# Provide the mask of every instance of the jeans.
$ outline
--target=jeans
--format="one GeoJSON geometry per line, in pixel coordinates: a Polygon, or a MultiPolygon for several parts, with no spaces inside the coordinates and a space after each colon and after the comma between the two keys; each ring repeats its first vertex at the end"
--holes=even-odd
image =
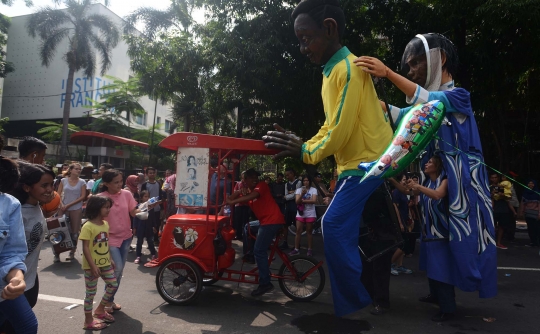
{"type": "Polygon", "coordinates": [[[259,220],[255,220],[250,222],[244,226],[243,241],[243,254],[246,255],[253,255],[253,250],[257,235],[260,224],[259,220]],[[253,238],[249,235],[255,236],[255,238],[253,238]]]}
{"type": "Polygon", "coordinates": [[[254,247],[254,256],[259,272],[259,285],[266,285],[270,283],[270,270],[268,260],[268,247],[271,245],[272,241],[276,236],[278,231],[282,230],[283,224],[274,224],[272,225],[261,225],[259,228],[256,241],[254,247]]]}
{"type": "Polygon", "coordinates": [[[0,324],[9,319],[17,334],[33,334],[37,333],[38,327],[38,321],[25,296],[22,295],[13,300],[7,300],[0,302],[0,324]]]}
{"type": "MultiPolygon", "coordinates": [[[[24,296],[27,300],[31,308],[32,308],[36,305],[38,297],[39,291],[39,282],[38,275],[36,275],[35,283],[33,287],[30,289],[24,292],[24,296]]],[[[11,334],[16,334],[15,328],[13,326],[10,321],[11,320],[6,320],[2,326],[0,326],[0,333],[11,334]]]]}
{"type": "MultiPolygon", "coordinates": [[[[114,271],[118,283],[118,287],[120,286],[120,282],[122,277],[124,267],[127,260],[127,255],[133,238],[128,238],[122,242],[121,247],[116,247],[110,246],[110,251],[111,257],[115,264],[114,271]]],[[[109,301],[112,302],[114,301],[114,294],[109,301]]]]}

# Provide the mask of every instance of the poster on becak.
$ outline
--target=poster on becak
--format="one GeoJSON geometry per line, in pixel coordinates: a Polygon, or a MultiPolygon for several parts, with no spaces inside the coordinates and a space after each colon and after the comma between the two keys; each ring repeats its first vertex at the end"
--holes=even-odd
{"type": "Polygon", "coordinates": [[[175,190],[176,196],[176,204],[181,206],[196,207],[207,206],[207,200],[208,179],[209,163],[209,148],[199,148],[183,147],[178,149],[177,154],[176,186],[175,190]]]}

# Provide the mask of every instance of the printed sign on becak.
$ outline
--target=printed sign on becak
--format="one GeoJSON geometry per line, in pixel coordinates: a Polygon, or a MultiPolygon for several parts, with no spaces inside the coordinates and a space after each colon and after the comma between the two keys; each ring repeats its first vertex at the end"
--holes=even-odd
{"type": "Polygon", "coordinates": [[[209,167],[209,148],[182,147],[177,150],[177,162],[176,185],[175,191],[176,193],[177,205],[196,207],[207,206],[208,175],[209,167]]]}

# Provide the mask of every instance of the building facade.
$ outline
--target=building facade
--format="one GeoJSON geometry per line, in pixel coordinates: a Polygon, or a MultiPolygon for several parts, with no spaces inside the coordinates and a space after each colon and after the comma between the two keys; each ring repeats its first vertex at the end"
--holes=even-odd
{"type": "MultiPolygon", "coordinates": [[[[85,77],[82,71],[76,73],[74,77],[73,93],[70,101],[66,101],[65,92],[68,73],[68,66],[63,58],[68,46],[66,38],[57,48],[57,53],[48,67],[42,66],[39,52],[40,38],[33,38],[27,33],[26,24],[31,15],[26,15],[11,18],[11,25],[8,32],[7,49],[7,60],[14,64],[15,72],[9,74],[5,79],[3,87],[2,108],[2,117],[9,117],[10,121],[5,128],[7,137],[19,137],[27,135],[36,136],[37,130],[44,126],[35,122],[41,120],[62,121],[64,103],[71,103],[70,123],[79,126],[91,124],[94,111],[91,100],[101,101],[107,92],[101,87],[112,84],[112,80],[100,75],[100,63],[99,54],[96,54],[97,62],[96,75],[92,78],[85,77]]],[[[172,118],[169,105],[162,105],[151,100],[147,97],[142,97],[140,102],[146,112],[144,116],[133,117],[130,124],[131,128],[146,129],[151,128],[155,117],[156,124],[160,124],[159,133],[166,135],[172,124],[172,118]]],[[[127,54],[128,46],[121,38],[118,44],[112,51],[112,63],[106,74],[127,81],[132,73],[130,69],[130,59],[127,54]]],[[[93,4],[89,10],[89,14],[100,14],[108,17],[121,29],[123,20],[104,6],[100,4],[93,4]]]]}

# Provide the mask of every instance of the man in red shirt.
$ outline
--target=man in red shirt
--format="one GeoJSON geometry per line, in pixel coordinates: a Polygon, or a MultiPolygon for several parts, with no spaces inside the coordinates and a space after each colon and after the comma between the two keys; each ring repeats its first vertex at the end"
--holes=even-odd
{"type": "Polygon", "coordinates": [[[226,199],[226,203],[231,206],[238,203],[247,202],[253,212],[260,222],[260,226],[258,232],[253,252],[259,271],[259,287],[250,293],[253,296],[259,296],[271,291],[275,288],[270,281],[270,271],[267,251],[276,235],[281,229],[284,223],[284,217],[274,199],[268,185],[263,181],[259,181],[260,174],[252,168],[244,172],[245,188],[235,191],[231,196],[226,199]]]}

